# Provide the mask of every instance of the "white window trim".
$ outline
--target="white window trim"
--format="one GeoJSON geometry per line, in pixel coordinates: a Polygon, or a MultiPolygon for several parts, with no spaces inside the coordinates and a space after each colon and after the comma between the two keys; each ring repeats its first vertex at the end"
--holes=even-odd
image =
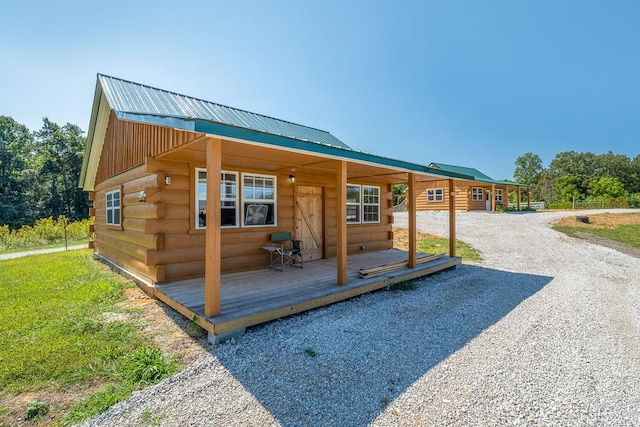
{"type": "Polygon", "coordinates": [[[122,222],[122,200],[121,189],[110,191],[105,194],[105,219],[106,225],[115,226],[121,226],[122,222]],[[113,195],[118,193],[118,206],[113,205],[113,195]],[[112,213],[112,220],[110,223],[108,219],[109,215],[108,212],[111,211],[112,213]],[[111,196],[112,202],[112,206],[109,206],[108,200],[110,195],[111,196]],[[116,209],[118,213],[117,218],[117,222],[114,221],[116,217],[115,213],[116,209]]]}
{"type": "Polygon", "coordinates": [[[484,201],[484,188],[480,187],[472,187],[472,200],[475,201],[484,201]]]}
{"type": "Polygon", "coordinates": [[[357,221],[353,220],[347,220],[347,224],[365,224],[380,223],[381,219],[381,211],[380,207],[381,203],[381,190],[379,186],[366,185],[350,184],[348,182],[347,187],[355,187],[359,188],[359,202],[351,202],[347,201],[347,206],[359,206],[359,215],[357,221]],[[364,203],[364,188],[372,188],[377,190],[378,199],[378,203],[364,203]],[[363,218],[365,214],[364,209],[365,206],[377,206],[377,220],[373,221],[367,221],[363,218]]]}
{"type": "Polygon", "coordinates": [[[241,186],[239,191],[241,192],[241,204],[242,214],[240,219],[240,223],[243,228],[275,227],[277,226],[277,184],[277,176],[253,173],[249,173],[241,172],[241,186]],[[270,199],[245,199],[244,194],[244,180],[246,176],[260,177],[273,179],[274,185],[274,197],[272,202],[270,199]],[[244,223],[245,219],[245,202],[254,202],[264,204],[273,204],[274,224],[269,224],[247,225],[244,223]]]}
{"type": "Polygon", "coordinates": [[[354,224],[361,223],[362,219],[362,189],[360,185],[352,184],[347,184],[347,188],[350,187],[355,187],[359,189],[358,196],[359,194],[359,199],[357,202],[353,202],[347,201],[347,207],[350,206],[356,206],[359,208],[357,220],[351,220],[347,219],[347,223],[350,224],[354,224]]]}
{"type": "MultiPolygon", "coordinates": [[[[240,190],[240,185],[238,179],[239,173],[235,171],[222,170],[220,174],[231,174],[236,176],[236,198],[223,198],[221,189],[221,203],[224,201],[234,201],[236,205],[235,213],[236,225],[231,225],[221,226],[221,228],[239,228],[240,224],[238,215],[239,211],[238,202],[238,194],[240,190]]],[[[195,229],[200,230],[205,230],[206,226],[203,227],[199,226],[198,216],[199,203],[200,199],[206,201],[206,193],[204,198],[200,198],[198,192],[199,176],[198,178],[199,172],[203,172],[207,173],[207,168],[195,168],[195,187],[194,191],[195,195],[195,214],[194,219],[195,225],[195,229]]],[[[219,209],[223,209],[221,205],[219,209]]]]}
{"type": "Polygon", "coordinates": [[[427,202],[443,202],[444,200],[444,195],[443,188],[434,188],[432,189],[427,189],[427,202]]]}
{"type": "Polygon", "coordinates": [[[501,189],[496,189],[495,192],[495,198],[496,202],[503,202],[503,190],[501,189]]]}
{"type": "Polygon", "coordinates": [[[380,206],[381,192],[379,186],[364,185],[362,186],[361,201],[362,199],[361,219],[363,223],[380,223],[380,206]],[[373,189],[377,189],[377,193],[378,203],[367,203],[364,201],[365,197],[364,193],[365,188],[373,189]],[[377,207],[377,220],[373,221],[365,221],[365,206],[373,206],[377,207]]]}

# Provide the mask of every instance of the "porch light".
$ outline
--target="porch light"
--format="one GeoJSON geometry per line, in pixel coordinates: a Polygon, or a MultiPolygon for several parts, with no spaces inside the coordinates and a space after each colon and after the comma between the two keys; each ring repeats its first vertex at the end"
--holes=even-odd
{"type": "Polygon", "coordinates": [[[172,181],[171,177],[170,176],[166,176],[165,179],[165,185],[170,185],[172,181]]]}
{"type": "Polygon", "coordinates": [[[294,175],[290,175],[289,178],[293,184],[294,182],[295,184],[295,177],[294,175]]]}
{"type": "Polygon", "coordinates": [[[138,202],[142,203],[146,202],[146,192],[144,191],[140,191],[138,194],[138,202]]]}

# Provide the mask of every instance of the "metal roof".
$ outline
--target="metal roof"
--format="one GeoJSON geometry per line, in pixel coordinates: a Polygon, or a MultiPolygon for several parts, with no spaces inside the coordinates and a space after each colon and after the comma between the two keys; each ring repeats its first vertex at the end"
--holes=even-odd
{"type": "Polygon", "coordinates": [[[419,164],[353,150],[328,132],[217,104],[104,75],[98,74],[84,158],[80,176],[79,185],[87,191],[92,190],[104,140],[104,133],[108,124],[109,110],[113,110],[117,119],[204,133],[211,135],[245,141],[338,159],[391,168],[400,171],[467,180],[474,179],[470,175],[433,168],[419,164]]]}
{"type": "Polygon", "coordinates": [[[438,169],[444,171],[454,173],[462,174],[472,176],[474,181],[482,182],[500,185],[514,186],[525,187],[530,187],[529,185],[506,181],[495,180],[487,175],[476,169],[467,167],[432,162],[430,166],[438,169]]]}
{"type": "Polygon", "coordinates": [[[295,139],[344,148],[351,148],[328,132],[278,119],[238,109],[180,94],[104,75],[98,73],[98,78],[111,108],[122,117],[128,114],[177,118],[178,119],[199,119],[291,138],[295,139]]]}

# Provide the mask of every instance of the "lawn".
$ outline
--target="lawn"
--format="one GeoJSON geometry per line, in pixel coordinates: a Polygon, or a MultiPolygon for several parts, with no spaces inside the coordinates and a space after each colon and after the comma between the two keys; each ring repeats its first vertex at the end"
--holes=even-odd
{"type": "MultiPolygon", "coordinates": [[[[432,234],[417,232],[417,245],[419,251],[432,254],[449,254],[449,239],[432,234]]],[[[481,261],[482,257],[479,251],[465,242],[456,239],[456,255],[460,257],[465,261],[481,261]]],[[[394,247],[403,250],[408,250],[408,237],[407,228],[394,228],[394,247]]]]}
{"type": "Polygon", "coordinates": [[[589,216],[589,223],[584,223],[576,222],[575,217],[570,217],[564,218],[554,224],[553,229],[561,232],[573,237],[579,237],[576,233],[581,232],[599,236],[611,240],[623,243],[633,247],[640,248],[640,213],[632,213],[628,214],[605,214],[589,216]]]}
{"type": "Polygon", "coordinates": [[[122,308],[118,303],[123,300],[123,290],[133,285],[93,260],[90,250],[80,250],[0,261],[0,348],[0,425],[58,425],[79,421],[103,410],[120,400],[127,398],[133,390],[156,382],[178,370],[176,362],[164,356],[141,331],[141,322],[131,315],[131,309],[122,308]]]}

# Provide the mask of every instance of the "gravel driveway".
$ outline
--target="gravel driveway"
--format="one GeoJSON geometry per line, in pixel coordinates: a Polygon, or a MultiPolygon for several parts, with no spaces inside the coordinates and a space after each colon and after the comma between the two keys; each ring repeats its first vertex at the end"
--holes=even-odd
{"type": "MultiPolygon", "coordinates": [[[[560,234],[548,227],[555,218],[576,213],[548,213],[514,214],[458,213],[458,237],[481,250],[484,260],[421,280],[417,290],[401,292],[378,292],[257,327],[233,343],[219,346],[181,373],[114,406],[109,411],[86,422],[86,426],[155,425],[177,426],[234,425],[392,426],[419,425],[566,425],[625,426],[640,425],[640,259],[560,234]]],[[[419,212],[418,231],[446,234],[446,213],[419,212]]],[[[406,214],[396,214],[396,226],[406,226],[406,214]]]]}

